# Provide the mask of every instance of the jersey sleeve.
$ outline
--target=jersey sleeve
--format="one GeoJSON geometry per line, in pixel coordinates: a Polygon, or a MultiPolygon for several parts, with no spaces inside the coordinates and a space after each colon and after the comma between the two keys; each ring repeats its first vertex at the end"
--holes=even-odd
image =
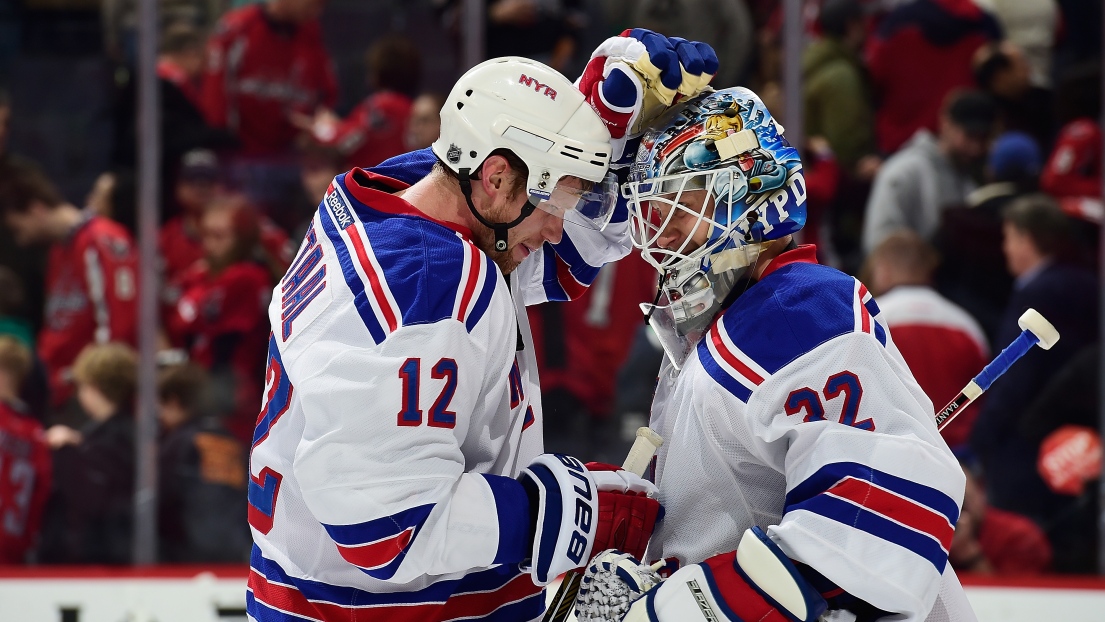
{"type": "Polygon", "coordinates": [[[435,576],[521,561],[528,553],[529,505],[521,484],[508,477],[471,472],[465,457],[466,444],[487,435],[480,432],[508,392],[508,374],[514,354],[513,305],[504,286],[494,292],[489,310],[469,333],[465,324],[451,319],[403,326],[375,346],[368,336],[338,325],[352,314],[336,315],[324,335],[284,363],[303,411],[309,414],[292,466],[306,505],[333,541],[342,558],[374,579],[402,585],[426,576],[435,576]]]}
{"type": "Polygon", "coordinates": [[[906,620],[924,620],[938,597],[964,490],[964,474],[936,430],[931,404],[911,376],[891,343],[884,344],[869,332],[843,334],[813,349],[762,380],[748,401],[748,417],[736,424],[750,440],[750,449],[765,463],[785,476],[787,490],[781,520],[767,532],[791,558],[805,566],[812,583],[837,607],[856,599],[906,620]]]}
{"type": "Polygon", "coordinates": [[[137,288],[137,262],[133,246],[128,239],[114,236],[103,236],[96,239],[82,250],[82,258],[89,298],[93,310],[95,325],[94,339],[97,344],[115,341],[134,343],[136,338],[137,288]]]}
{"type": "Polygon", "coordinates": [[[546,242],[539,251],[530,255],[516,269],[524,304],[528,306],[548,301],[567,301],[579,298],[594,281],[603,265],[625,257],[631,249],[628,214],[625,199],[620,197],[610,222],[602,232],[589,227],[574,218],[573,212],[568,212],[565,221],[562,239],[556,244],[546,242]]]}

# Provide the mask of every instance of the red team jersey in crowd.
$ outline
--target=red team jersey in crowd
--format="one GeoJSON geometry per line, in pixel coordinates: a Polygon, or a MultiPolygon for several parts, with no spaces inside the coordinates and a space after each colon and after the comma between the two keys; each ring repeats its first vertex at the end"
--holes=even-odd
{"type": "Polygon", "coordinates": [[[211,274],[203,262],[197,264],[181,277],[180,286],[181,296],[174,313],[169,317],[168,328],[174,341],[189,343],[190,359],[209,370],[220,364],[228,365],[234,376],[234,414],[224,422],[228,430],[244,442],[250,442],[258,404],[257,396],[262,393],[264,355],[268,328],[265,318],[273,284],[267,270],[251,261],[234,264],[217,274],[211,274]]]}
{"type": "MultiPolygon", "coordinates": [[[[899,286],[879,297],[878,303],[894,341],[918,383],[932,402],[935,409],[941,409],[960,392],[987,363],[989,349],[982,328],[967,312],[928,287],[910,286],[899,286]]],[[[978,404],[973,404],[957,416],[956,421],[942,430],[941,434],[951,448],[966,445],[974,421],[979,411],[978,404]]]]}
{"type": "Polygon", "coordinates": [[[364,168],[378,165],[386,159],[402,154],[406,151],[404,140],[411,111],[411,99],[400,93],[385,91],[370,96],[352,111],[336,128],[333,136],[320,141],[325,145],[335,147],[346,159],[347,166],[364,168]]]}
{"type": "Polygon", "coordinates": [[[41,524],[42,513],[50,491],[52,466],[50,452],[45,440],[42,426],[35,420],[23,414],[10,404],[0,401],[0,564],[24,564],[26,553],[33,545],[41,524]]]}
{"type": "Polygon", "coordinates": [[[1095,120],[1084,118],[1071,122],[1063,127],[1056,141],[1055,146],[1041,175],[1040,182],[1041,189],[1056,198],[1077,197],[1100,197],[1102,190],[1101,176],[1102,156],[1102,132],[1095,120]]]}
{"type": "MultiPolygon", "coordinates": [[[[179,216],[166,222],[159,231],[159,248],[163,261],[163,282],[169,285],[179,280],[184,273],[203,257],[202,245],[197,232],[189,228],[184,216],[179,216]]],[[[260,229],[259,242],[267,255],[278,260],[285,269],[289,266],[295,251],[287,234],[269,218],[261,216],[259,220],[260,229]]],[[[179,292],[169,296],[169,301],[173,303],[180,297],[179,292]]]]}
{"type": "Polygon", "coordinates": [[[65,240],[52,245],[47,262],[45,320],[38,339],[38,354],[48,370],[53,405],[61,405],[72,393],[70,367],[82,349],[89,344],[117,341],[133,344],[135,340],[136,320],[137,259],[130,235],[120,224],[99,216],[89,216],[65,240]]]}
{"type": "Polygon", "coordinates": [[[978,536],[980,545],[986,558],[990,563],[995,573],[1001,575],[1029,575],[1046,573],[1050,568],[1052,556],[1051,547],[1043,531],[1029,518],[991,506],[987,508],[978,536]]]}
{"type": "Polygon", "coordinates": [[[219,22],[208,44],[207,68],[202,91],[203,111],[212,127],[228,129],[238,137],[245,155],[267,155],[280,154],[288,149],[297,133],[289,118],[291,112],[312,114],[319,105],[333,107],[337,97],[337,85],[330,60],[324,47],[319,22],[313,21],[298,25],[274,22],[265,12],[263,4],[254,4],[227,13],[219,22]]]}

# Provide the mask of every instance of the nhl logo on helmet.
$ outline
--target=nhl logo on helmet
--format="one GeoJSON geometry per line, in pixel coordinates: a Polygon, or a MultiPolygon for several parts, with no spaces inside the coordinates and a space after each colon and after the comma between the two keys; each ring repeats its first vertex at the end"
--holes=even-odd
{"type": "Polygon", "coordinates": [[[461,149],[454,144],[450,144],[446,156],[449,162],[453,164],[457,164],[460,160],[461,156],[461,149]]]}

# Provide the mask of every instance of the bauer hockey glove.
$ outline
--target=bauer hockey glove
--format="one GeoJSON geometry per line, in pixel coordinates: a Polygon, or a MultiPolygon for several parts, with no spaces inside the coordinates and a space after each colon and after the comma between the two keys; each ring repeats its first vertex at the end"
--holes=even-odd
{"type": "Polygon", "coordinates": [[[643,133],[648,124],[681,99],[694,96],[704,89],[717,72],[719,65],[717,55],[709,45],[676,37],[670,38],[646,29],[627,29],[619,36],[608,38],[594,51],[576,85],[610,130],[614,163],[625,164],[635,155],[635,149],[627,148],[627,142],[643,133]]]}
{"type": "Polygon", "coordinates": [[[598,521],[593,551],[616,549],[638,558],[642,557],[657,522],[662,520],[663,510],[656,498],[658,491],[654,484],[628,471],[610,464],[592,462],[585,465],[596,483],[598,494],[598,521]]]}
{"type": "Polygon", "coordinates": [[[523,568],[527,569],[536,585],[546,585],[565,572],[585,565],[591,554],[598,524],[599,501],[596,483],[584,465],[574,457],[558,454],[542,454],[527,466],[517,478],[529,498],[532,542],[530,559],[523,562],[523,568]]]}

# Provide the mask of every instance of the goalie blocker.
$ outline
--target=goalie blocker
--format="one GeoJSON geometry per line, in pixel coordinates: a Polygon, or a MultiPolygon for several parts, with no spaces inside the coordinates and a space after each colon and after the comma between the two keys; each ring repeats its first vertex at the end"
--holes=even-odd
{"type": "Polygon", "coordinates": [[[650,590],[656,573],[648,566],[627,564],[619,559],[617,564],[603,563],[606,555],[599,556],[589,568],[583,583],[601,583],[606,579],[595,575],[613,572],[616,580],[625,583],[629,593],[648,592],[628,605],[628,612],[621,618],[616,604],[603,602],[611,590],[583,590],[577,612],[581,622],[597,622],[601,620],[622,620],[626,622],[689,622],[699,620],[713,622],[815,622],[827,609],[827,602],[802,576],[780,548],[757,526],[745,531],[736,551],[720,554],[699,563],[682,568],[650,590]]]}

